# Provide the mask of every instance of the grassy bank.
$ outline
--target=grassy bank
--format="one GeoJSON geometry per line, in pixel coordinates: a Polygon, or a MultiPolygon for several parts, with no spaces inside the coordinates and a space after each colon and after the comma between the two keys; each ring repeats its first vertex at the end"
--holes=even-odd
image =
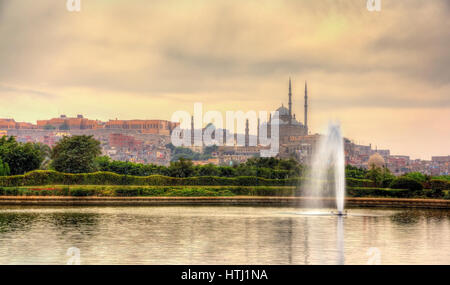
{"type": "MultiPolygon", "coordinates": [[[[141,186],[296,186],[302,184],[306,178],[297,177],[282,179],[268,179],[255,176],[222,177],[214,176],[204,176],[180,178],[160,175],[142,176],[121,175],[109,172],[100,172],[76,174],[63,173],[49,170],[36,170],[23,175],[7,176],[0,176],[0,187],[40,186],[45,185],[121,185],[128,186],[132,185],[141,186]]],[[[370,187],[374,185],[371,180],[348,178],[346,180],[347,186],[354,187],[370,187]]]]}
{"type": "MultiPolygon", "coordinates": [[[[60,185],[50,185],[46,186],[0,187],[0,196],[69,196],[80,197],[87,196],[110,197],[136,197],[140,196],[145,197],[172,197],[176,196],[181,197],[245,196],[277,196],[282,197],[297,196],[301,196],[301,192],[298,187],[290,186],[132,186],[110,185],[78,185],[74,186],[60,185]]],[[[374,197],[397,198],[443,198],[443,197],[433,197],[431,190],[413,191],[404,189],[371,188],[355,187],[347,187],[347,197],[374,197]]],[[[444,197],[449,198],[449,192],[444,192],[444,197]]]]}

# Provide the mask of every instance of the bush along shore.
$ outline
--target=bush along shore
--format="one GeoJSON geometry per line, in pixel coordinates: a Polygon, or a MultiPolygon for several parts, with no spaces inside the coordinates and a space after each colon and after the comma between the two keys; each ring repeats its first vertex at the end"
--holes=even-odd
{"type": "MultiPolygon", "coordinates": [[[[267,179],[253,176],[223,177],[207,176],[178,178],[159,175],[141,176],[122,175],[108,172],[99,172],[84,174],[70,174],[53,171],[33,171],[24,175],[6,176],[0,177],[0,196],[79,196],[122,197],[145,196],[178,196],[182,197],[215,196],[303,196],[299,186],[304,182],[305,178],[267,179]]],[[[347,197],[380,197],[403,198],[429,198],[450,199],[449,189],[450,183],[445,180],[430,180],[431,189],[423,189],[423,185],[414,180],[402,177],[392,181],[389,188],[374,187],[374,183],[370,180],[366,179],[347,178],[347,197]]]]}
{"type": "MultiPolygon", "coordinates": [[[[64,173],[48,170],[36,170],[23,175],[7,176],[0,176],[0,186],[5,187],[30,186],[51,185],[120,185],[175,186],[296,186],[301,184],[306,179],[298,177],[282,179],[269,179],[253,176],[222,177],[212,176],[187,177],[183,178],[172,177],[160,175],[142,176],[123,175],[110,172],[100,172],[77,174],[64,173]]],[[[364,179],[347,178],[347,185],[351,187],[373,187],[372,180],[364,179]]]]}
{"type": "MultiPolygon", "coordinates": [[[[105,197],[137,197],[141,196],[146,197],[197,197],[240,196],[266,196],[289,197],[293,196],[302,197],[302,192],[298,187],[290,186],[144,186],[80,185],[69,186],[65,185],[52,185],[50,186],[33,186],[11,187],[0,187],[0,196],[61,196],[84,197],[90,196],[105,197]]],[[[448,191],[444,191],[443,197],[436,197],[431,190],[414,191],[407,189],[374,188],[354,187],[347,187],[347,197],[372,197],[395,198],[448,198],[448,191]]]]}

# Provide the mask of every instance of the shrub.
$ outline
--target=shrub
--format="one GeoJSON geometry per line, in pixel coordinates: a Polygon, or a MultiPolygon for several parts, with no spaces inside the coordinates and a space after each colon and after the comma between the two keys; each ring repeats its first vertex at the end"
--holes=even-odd
{"type": "Polygon", "coordinates": [[[347,195],[353,197],[389,197],[404,198],[413,197],[413,193],[408,189],[397,189],[375,188],[351,187],[353,188],[347,188],[347,195]]]}
{"type": "Polygon", "coordinates": [[[390,184],[394,181],[395,178],[389,177],[382,180],[382,187],[384,188],[388,188],[390,184]]]}
{"type": "Polygon", "coordinates": [[[444,196],[443,198],[449,200],[450,200],[450,191],[447,191],[444,196]]]}
{"type": "Polygon", "coordinates": [[[362,179],[350,178],[346,178],[346,183],[348,187],[372,187],[374,186],[374,182],[372,180],[368,179],[362,179]]]}
{"type": "Polygon", "coordinates": [[[96,193],[95,189],[79,188],[73,188],[69,190],[69,195],[72,196],[94,196],[96,193]]]}
{"type": "Polygon", "coordinates": [[[444,192],[442,191],[450,189],[450,182],[447,181],[442,179],[433,179],[430,181],[431,187],[431,193],[432,197],[442,197],[444,196],[444,192]]]}
{"type": "Polygon", "coordinates": [[[450,182],[446,180],[440,179],[432,179],[430,183],[431,185],[431,189],[436,190],[450,190],[450,182]]]}
{"type": "Polygon", "coordinates": [[[423,185],[419,182],[413,179],[404,177],[400,177],[395,179],[390,183],[389,188],[394,189],[408,189],[412,191],[419,191],[423,189],[423,185]]]}
{"type": "Polygon", "coordinates": [[[426,182],[427,178],[427,176],[426,175],[419,172],[412,172],[405,174],[403,177],[409,178],[417,181],[421,183],[422,183],[426,182]]]}
{"type": "Polygon", "coordinates": [[[132,189],[126,188],[118,188],[120,189],[116,189],[115,192],[116,196],[127,197],[135,196],[139,196],[141,193],[140,189],[136,188],[130,188],[132,189]]]}
{"type": "Polygon", "coordinates": [[[5,196],[17,196],[19,193],[19,189],[15,187],[11,188],[8,188],[0,187],[0,195],[5,196]]]}
{"type": "MultiPolygon", "coordinates": [[[[9,176],[0,176],[0,186],[7,187],[35,186],[50,185],[130,185],[143,186],[281,186],[296,186],[303,183],[306,179],[297,177],[282,179],[271,179],[252,176],[225,177],[211,176],[206,176],[179,178],[160,175],[142,176],[122,175],[109,172],[100,172],[77,174],[71,174],[48,170],[36,170],[23,175],[9,176]]],[[[373,187],[373,182],[366,179],[361,179],[347,178],[347,186],[352,187],[373,187]]]]}

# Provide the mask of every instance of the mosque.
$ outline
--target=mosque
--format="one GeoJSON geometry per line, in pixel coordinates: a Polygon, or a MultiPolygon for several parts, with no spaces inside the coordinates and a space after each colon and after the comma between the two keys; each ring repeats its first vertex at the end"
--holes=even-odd
{"type": "Polygon", "coordinates": [[[297,120],[296,115],[292,111],[292,90],[291,79],[289,79],[288,102],[288,108],[285,107],[284,104],[276,110],[279,115],[279,120],[272,120],[272,118],[269,119],[268,128],[268,133],[271,134],[271,126],[274,124],[278,124],[279,130],[279,140],[280,144],[285,144],[292,143],[296,138],[308,135],[308,95],[307,84],[305,81],[304,102],[304,124],[297,120]]]}

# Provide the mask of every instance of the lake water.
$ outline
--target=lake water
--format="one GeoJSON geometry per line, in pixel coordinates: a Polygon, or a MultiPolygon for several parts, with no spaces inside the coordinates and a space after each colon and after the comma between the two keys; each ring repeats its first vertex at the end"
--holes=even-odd
{"type": "Polygon", "coordinates": [[[297,208],[277,207],[175,206],[131,207],[34,207],[0,206],[0,264],[66,264],[71,257],[66,254],[69,248],[79,248],[79,260],[81,264],[365,264],[450,264],[450,210],[368,209],[349,209],[349,216],[343,218],[320,215],[304,215],[306,210],[297,208]]]}

